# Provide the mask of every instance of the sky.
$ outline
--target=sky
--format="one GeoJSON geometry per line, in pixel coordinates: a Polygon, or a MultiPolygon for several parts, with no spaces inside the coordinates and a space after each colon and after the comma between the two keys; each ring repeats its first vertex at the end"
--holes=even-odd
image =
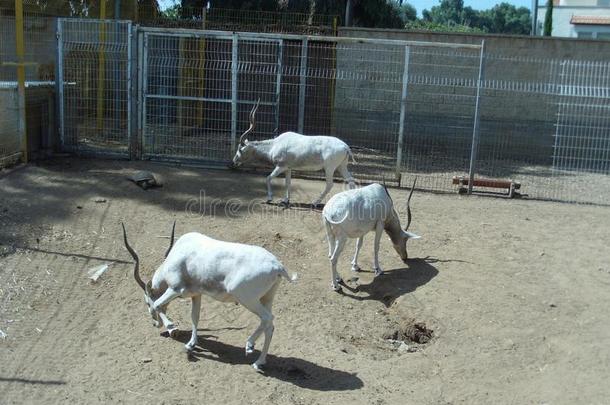
{"type": "MultiPolygon", "coordinates": [[[[531,8],[532,0],[464,0],[464,5],[472,7],[473,9],[480,10],[490,9],[497,4],[504,2],[514,5],[517,7],[525,7],[529,9],[531,8]]],[[[418,15],[421,17],[423,9],[429,9],[439,4],[440,0],[405,0],[412,5],[417,9],[418,15]]]]}

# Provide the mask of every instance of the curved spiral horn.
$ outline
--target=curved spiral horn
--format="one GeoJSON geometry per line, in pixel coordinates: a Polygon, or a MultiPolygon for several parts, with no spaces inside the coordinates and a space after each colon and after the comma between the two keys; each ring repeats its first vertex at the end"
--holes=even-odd
{"type": "Polygon", "coordinates": [[[165,254],[165,259],[168,256],[173,246],[174,242],[175,229],[176,221],[174,221],[171,234],[170,240],[170,244],[165,254]]]}
{"type": "Polygon", "coordinates": [[[404,229],[406,231],[407,231],[410,225],[412,218],[412,216],[410,208],[410,200],[412,196],[416,184],[417,176],[414,180],[410,193],[407,200],[407,223],[404,229]]]}
{"type": "Polygon", "coordinates": [[[123,223],[121,223],[122,229],[123,229],[124,243],[127,249],[135,261],[134,273],[134,277],[136,281],[141,288],[146,291],[146,286],[140,276],[139,271],[139,259],[136,253],[133,249],[128,243],[127,238],[125,227],[123,223]]]}
{"type": "Polygon", "coordinates": [[[260,97],[257,101],[257,102],[250,112],[249,117],[250,125],[248,129],[240,136],[239,143],[241,145],[243,145],[246,139],[245,137],[254,130],[255,126],[255,115],[260,103],[260,97]]]}

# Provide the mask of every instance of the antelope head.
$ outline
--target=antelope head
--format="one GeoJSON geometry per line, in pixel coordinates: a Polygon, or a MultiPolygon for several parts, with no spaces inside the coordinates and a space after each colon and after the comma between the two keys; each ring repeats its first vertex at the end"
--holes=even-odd
{"type": "Polygon", "coordinates": [[[407,221],[406,225],[404,229],[400,229],[400,233],[399,237],[392,240],[394,248],[404,262],[406,263],[408,256],[406,244],[409,239],[418,239],[422,237],[408,231],[412,218],[412,214],[410,208],[410,202],[415,186],[417,178],[415,179],[413,184],[409,195],[407,201],[407,221]]]}
{"type": "MultiPolygon", "coordinates": [[[[153,324],[156,328],[161,326],[159,312],[155,309],[154,304],[155,300],[159,298],[163,293],[165,291],[155,290],[152,286],[152,279],[145,283],[142,279],[139,272],[139,258],[137,254],[129,244],[127,238],[125,227],[123,223],[121,223],[123,231],[124,243],[126,248],[133,258],[135,262],[134,269],[134,277],[137,283],[142,289],[144,292],[145,301],[148,307],[148,310],[153,320],[153,324]]],[[[175,222],[174,222],[170,239],[170,245],[165,254],[166,259],[173,247],[175,230],[175,222]]],[[[162,311],[166,311],[163,307],[162,311]]]]}

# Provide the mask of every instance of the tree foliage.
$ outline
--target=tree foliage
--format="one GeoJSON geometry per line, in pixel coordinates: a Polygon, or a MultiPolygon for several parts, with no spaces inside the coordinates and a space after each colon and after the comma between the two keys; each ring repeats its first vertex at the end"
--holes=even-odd
{"type": "Polygon", "coordinates": [[[545,16],[544,27],[544,36],[551,36],[552,34],[552,27],[553,5],[553,1],[551,0],[547,0],[547,4],[545,16]]]}
{"type": "Polygon", "coordinates": [[[530,21],[530,12],[527,8],[523,7],[518,8],[506,2],[501,3],[488,10],[479,11],[475,10],[470,7],[464,7],[464,0],[441,0],[439,5],[423,11],[423,21],[433,26],[441,27],[445,26],[449,28],[453,26],[466,26],[483,32],[509,34],[529,34],[531,28],[530,21]]]}

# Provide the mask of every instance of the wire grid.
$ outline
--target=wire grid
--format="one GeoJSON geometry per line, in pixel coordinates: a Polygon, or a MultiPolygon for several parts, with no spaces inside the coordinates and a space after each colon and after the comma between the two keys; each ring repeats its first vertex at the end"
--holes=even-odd
{"type": "Polygon", "coordinates": [[[262,32],[316,34],[325,35],[333,34],[338,20],[336,16],[328,15],[288,12],[279,12],[250,10],[228,9],[217,8],[213,7],[206,12],[206,28],[227,31],[241,31],[262,32]]]}
{"type": "MultiPolygon", "coordinates": [[[[610,183],[607,176],[609,163],[608,144],[610,129],[610,112],[608,108],[608,95],[607,62],[583,62],[511,57],[504,55],[487,54],[484,60],[485,79],[482,84],[480,138],[479,149],[475,162],[475,177],[508,180],[513,180],[521,184],[520,192],[531,198],[603,204],[609,203],[610,183]]],[[[479,191],[492,191],[484,188],[479,191]]]]}
{"type": "Polygon", "coordinates": [[[175,15],[160,12],[155,8],[143,4],[139,6],[137,22],[143,26],[173,28],[208,29],[227,31],[239,31],[277,33],[292,33],[317,35],[335,35],[339,20],[338,16],[278,11],[269,11],[234,9],[226,9],[214,7],[204,10],[203,8],[181,7],[175,15]]]}
{"type": "Polygon", "coordinates": [[[19,134],[19,127],[18,114],[19,108],[17,88],[17,71],[15,66],[11,66],[5,65],[5,62],[16,62],[15,47],[15,30],[14,17],[9,17],[2,15],[0,17],[0,168],[9,165],[19,159],[21,148],[19,134]]]}
{"type": "Polygon", "coordinates": [[[452,189],[451,181],[453,176],[467,176],[470,162],[475,112],[477,83],[479,71],[480,50],[419,47],[410,47],[409,51],[406,78],[407,83],[405,121],[405,141],[400,164],[404,179],[402,184],[410,187],[413,175],[418,176],[418,187],[436,191],[448,191],[452,189]]]}
{"type": "Polygon", "coordinates": [[[64,149],[82,152],[90,151],[100,153],[127,154],[129,150],[128,135],[129,117],[128,94],[129,86],[128,61],[130,22],[70,19],[60,19],[62,63],[61,74],[63,90],[63,126],[62,141],[64,149]]]}
{"type": "Polygon", "coordinates": [[[191,38],[175,36],[170,37],[151,35],[146,37],[145,54],[145,103],[144,156],[181,157],[192,158],[203,155],[213,162],[221,157],[226,158],[230,144],[231,122],[231,80],[232,42],[230,38],[191,38]]]}
{"type": "MultiPolygon", "coordinates": [[[[26,109],[26,130],[28,154],[32,156],[53,146],[51,142],[54,137],[54,76],[55,24],[54,19],[29,13],[24,13],[24,51],[26,95],[25,105],[26,109]]],[[[19,131],[19,101],[17,77],[16,24],[13,10],[0,9],[0,163],[0,167],[7,166],[17,161],[21,155],[22,149],[19,131]]]]}

